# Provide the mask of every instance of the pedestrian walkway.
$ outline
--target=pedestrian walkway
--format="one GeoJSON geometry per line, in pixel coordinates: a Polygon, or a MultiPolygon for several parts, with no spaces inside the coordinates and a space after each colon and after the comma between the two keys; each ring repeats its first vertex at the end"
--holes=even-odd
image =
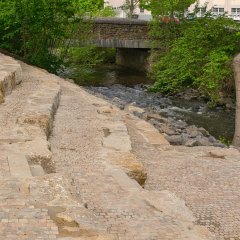
{"type": "MultiPolygon", "coordinates": [[[[239,182],[237,178],[239,156],[237,151],[222,152],[218,149],[172,147],[156,129],[144,121],[136,118],[128,111],[120,111],[104,100],[91,95],[82,88],[38,68],[15,62],[19,65],[18,72],[21,76],[21,80],[8,94],[4,94],[4,99],[0,109],[0,239],[21,239],[103,240],[239,240],[239,182]]],[[[4,61],[0,54],[0,65],[4,61]]]]}
{"type": "Polygon", "coordinates": [[[147,143],[135,129],[134,123],[130,118],[127,122],[133,145],[134,152],[138,158],[144,165],[148,174],[148,177],[144,188],[150,191],[158,191],[167,190],[173,192],[180,198],[185,200],[187,205],[192,211],[196,219],[196,223],[206,227],[216,235],[218,240],[240,240],[240,181],[239,177],[240,167],[240,156],[239,151],[232,149],[225,149],[210,147],[197,147],[191,148],[174,146],[164,151],[162,148],[155,147],[147,143]]]}

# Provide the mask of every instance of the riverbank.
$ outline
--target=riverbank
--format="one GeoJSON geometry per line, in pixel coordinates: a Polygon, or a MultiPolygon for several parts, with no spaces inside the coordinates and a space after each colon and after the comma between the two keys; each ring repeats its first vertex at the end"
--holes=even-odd
{"type": "Polygon", "coordinates": [[[218,140],[202,127],[189,124],[184,120],[187,115],[196,115],[203,118],[203,108],[199,106],[198,112],[194,112],[192,108],[177,107],[170,98],[165,97],[160,94],[149,93],[146,87],[137,85],[133,89],[122,85],[114,85],[107,87],[89,87],[87,88],[90,92],[107,100],[116,105],[118,108],[122,109],[130,108],[133,113],[140,118],[149,122],[162,133],[171,144],[176,145],[184,145],[189,147],[198,146],[212,146],[225,147],[225,145],[218,140]],[[200,111],[202,111],[200,115],[200,111]]]}
{"type": "Polygon", "coordinates": [[[128,105],[132,105],[141,108],[141,113],[136,113],[140,118],[148,120],[152,124],[162,133],[164,134],[172,144],[189,146],[200,145],[208,146],[214,145],[223,147],[222,143],[230,145],[233,138],[234,130],[234,124],[235,112],[233,108],[227,108],[220,106],[213,109],[209,108],[205,99],[200,96],[198,92],[189,90],[182,94],[170,97],[159,93],[151,93],[147,91],[148,87],[153,82],[143,73],[113,65],[103,65],[91,69],[84,75],[81,73],[75,75],[76,79],[75,82],[80,85],[84,85],[90,92],[106,99],[121,109],[125,109],[128,105]]]}
{"type": "MultiPolygon", "coordinates": [[[[231,148],[207,147],[199,147],[171,146],[162,135],[150,124],[131,114],[142,110],[130,104],[123,112],[107,101],[88,93],[85,89],[38,68],[32,67],[20,62],[22,71],[20,82],[0,106],[1,129],[0,134],[0,194],[0,224],[1,236],[8,240],[41,238],[46,239],[72,239],[79,238],[93,240],[147,240],[151,239],[182,240],[214,240],[239,239],[239,183],[238,179],[240,164],[239,151],[231,148]]],[[[9,84],[12,78],[8,78],[9,84]]]]}
{"type": "MultiPolygon", "coordinates": [[[[73,239],[77,238],[93,240],[105,240],[158,239],[165,235],[168,240],[174,239],[178,240],[189,239],[214,240],[213,234],[206,228],[195,224],[193,214],[181,199],[169,191],[150,191],[142,188],[147,178],[147,171],[133,152],[133,141],[129,133],[127,122],[128,120],[137,132],[141,133],[144,141],[151,146],[165,150],[172,148],[159,132],[149,124],[136,118],[129,113],[122,112],[107,102],[88,93],[82,88],[43,70],[21,63],[12,62],[7,57],[5,70],[10,70],[10,76],[14,75],[15,69],[12,64],[18,66],[20,79],[11,94],[5,96],[4,103],[0,104],[0,195],[0,226],[1,236],[6,240],[20,239],[73,239]]],[[[10,84],[16,79],[8,77],[5,81],[10,84]]],[[[0,54],[0,69],[3,67],[0,54]]],[[[7,71],[2,71],[3,77],[7,71]]]]}

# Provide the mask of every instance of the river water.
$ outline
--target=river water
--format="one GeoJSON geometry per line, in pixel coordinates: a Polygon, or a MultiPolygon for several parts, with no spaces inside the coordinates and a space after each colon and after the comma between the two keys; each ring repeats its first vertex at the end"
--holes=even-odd
{"type": "Polygon", "coordinates": [[[219,108],[213,110],[208,108],[206,102],[194,100],[188,100],[172,97],[167,97],[160,94],[150,93],[146,91],[147,87],[145,86],[152,84],[152,81],[142,72],[135,71],[113,65],[106,65],[93,68],[80,72],[75,71],[75,82],[86,87],[96,94],[100,94],[109,100],[116,102],[119,106],[133,103],[142,108],[151,108],[160,109],[161,114],[168,113],[166,114],[176,119],[185,121],[190,125],[194,125],[198,127],[203,127],[213,136],[218,139],[223,138],[226,140],[232,140],[234,131],[234,122],[235,114],[234,110],[227,110],[219,107],[219,108]]]}

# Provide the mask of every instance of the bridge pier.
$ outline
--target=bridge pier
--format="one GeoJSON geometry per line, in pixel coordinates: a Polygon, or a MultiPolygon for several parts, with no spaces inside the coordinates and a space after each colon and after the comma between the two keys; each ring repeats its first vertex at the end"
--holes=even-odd
{"type": "Polygon", "coordinates": [[[116,64],[122,66],[132,69],[140,71],[146,71],[148,67],[148,63],[149,49],[137,49],[121,48],[117,48],[116,55],[116,64]]]}

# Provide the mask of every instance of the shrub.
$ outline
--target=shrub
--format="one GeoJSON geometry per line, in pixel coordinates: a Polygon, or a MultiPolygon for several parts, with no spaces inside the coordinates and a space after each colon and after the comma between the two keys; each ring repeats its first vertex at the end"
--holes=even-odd
{"type": "MultiPolygon", "coordinates": [[[[239,28],[238,23],[224,17],[215,18],[207,16],[203,18],[183,21],[179,24],[177,23],[169,25],[166,23],[167,28],[162,28],[157,34],[153,35],[160,46],[163,40],[166,41],[163,45],[162,53],[158,54],[153,65],[151,75],[157,81],[150,90],[159,91],[166,93],[175,93],[183,90],[187,88],[198,88],[202,93],[211,98],[212,102],[219,101],[221,92],[231,91],[232,89],[224,88],[228,85],[230,86],[233,79],[233,74],[231,66],[231,62],[234,55],[240,50],[239,28]],[[158,34],[167,29],[163,36],[158,34]]],[[[161,22],[160,26],[164,24],[161,22]]]]}

